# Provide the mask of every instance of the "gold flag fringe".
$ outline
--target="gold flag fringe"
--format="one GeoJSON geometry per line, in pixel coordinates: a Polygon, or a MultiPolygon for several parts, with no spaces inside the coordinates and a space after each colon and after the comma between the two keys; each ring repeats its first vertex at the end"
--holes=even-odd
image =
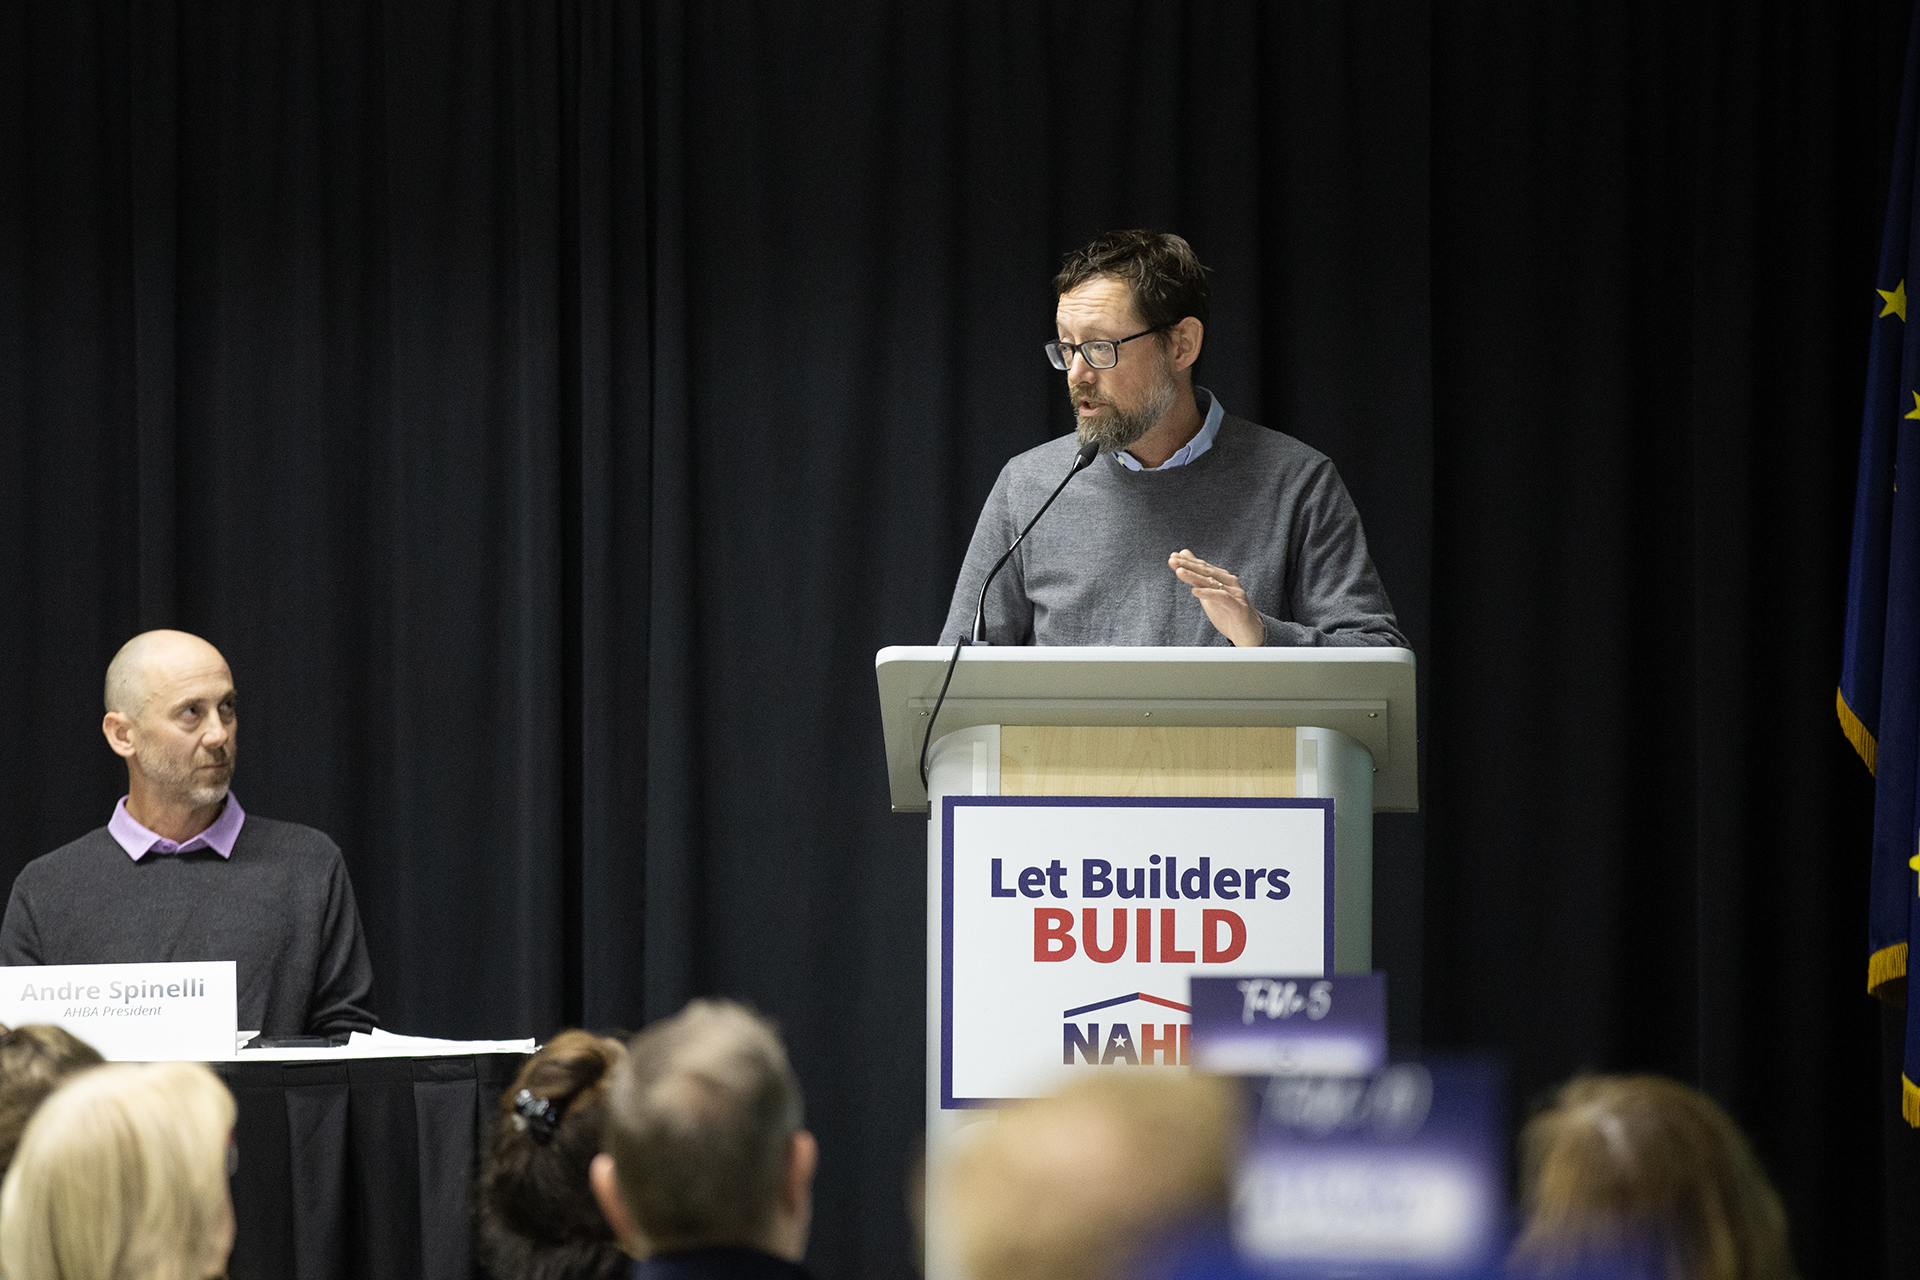
{"type": "Polygon", "coordinates": [[[1899,998],[1900,992],[1886,990],[1891,984],[1902,982],[1907,975],[1908,943],[1900,942],[1873,952],[1869,958],[1868,990],[1871,995],[1893,1003],[1904,1003],[1899,998]]]}
{"type": "Polygon", "coordinates": [[[1836,690],[1836,709],[1843,731],[1856,750],[1871,773],[1876,773],[1877,757],[1877,744],[1874,738],[1848,706],[1841,691],[1836,690]]]}

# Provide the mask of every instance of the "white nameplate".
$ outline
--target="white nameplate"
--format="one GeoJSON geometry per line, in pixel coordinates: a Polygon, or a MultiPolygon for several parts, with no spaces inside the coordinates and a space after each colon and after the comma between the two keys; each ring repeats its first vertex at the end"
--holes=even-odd
{"type": "Polygon", "coordinates": [[[29,1023],[61,1026],[113,1061],[217,1061],[231,1059],[235,1053],[237,988],[235,961],[0,967],[0,1022],[11,1028],[29,1023]]]}

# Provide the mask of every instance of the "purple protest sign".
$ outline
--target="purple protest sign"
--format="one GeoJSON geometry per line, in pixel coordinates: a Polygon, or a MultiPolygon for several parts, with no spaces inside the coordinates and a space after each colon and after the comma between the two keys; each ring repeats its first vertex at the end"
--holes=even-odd
{"type": "Polygon", "coordinates": [[[1498,1260],[1504,1228],[1504,1081],[1492,1062],[1460,1059],[1396,1064],[1368,1076],[1276,1076],[1265,1082],[1253,1135],[1239,1168],[1234,1199],[1233,1236],[1240,1255],[1255,1266],[1290,1274],[1333,1266],[1342,1274],[1397,1275],[1455,1274],[1498,1260]]]}
{"type": "Polygon", "coordinates": [[[1364,1075],[1385,1066],[1387,1055],[1385,977],[1378,974],[1199,978],[1191,978],[1192,1062],[1199,1069],[1226,1074],[1251,1075],[1301,1074],[1364,1075]]]}

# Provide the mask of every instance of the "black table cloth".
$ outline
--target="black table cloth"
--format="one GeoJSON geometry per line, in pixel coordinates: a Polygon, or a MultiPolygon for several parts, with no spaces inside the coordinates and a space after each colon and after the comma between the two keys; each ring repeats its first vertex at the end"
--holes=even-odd
{"type": "Polygon", "coordinates": [[[469,1056],[218,1063],[212,1065],[236,1097],[239,1162],[233,1188],[237,1235],[228,1275],[234,1280],[468,1280],[474,1276],[474,1193],[479,1159],[491,1137],[497,1100],[526,1060],[523,1054],[494,1053],[469,1056]]]}

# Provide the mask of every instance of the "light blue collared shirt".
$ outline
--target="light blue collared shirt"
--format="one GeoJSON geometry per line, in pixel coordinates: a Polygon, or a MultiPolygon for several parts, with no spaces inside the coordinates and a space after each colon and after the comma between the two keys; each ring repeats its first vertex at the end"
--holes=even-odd
{"type": "Polygon", "coordinates": [[[160,836],[146,827],[127,812],[125,796],[118,802],[108,824],[108,832],[134,860],[138,861],[150,852],[169,854],[187,852],[203,848],[211,849],[228,860],[246,817],[237,799],[230,791],[222,811],[207,829],[179,844],[160,836]]]}
{"type": "Polygon", "coordinates": [[[1115,451],[1111,456],[1122,465],[1133,471],[1165,470],[1184,465],[1191,462],[1206,452],[1212,445],[1219,431],[1224,415],[1223,406],[1206,388],[1195,387],[1196,394],[1206,396],[1208,404],[1202,427],[1195,436],[1158,467],[1148,468],[1126,451],[1115,451]]]}

